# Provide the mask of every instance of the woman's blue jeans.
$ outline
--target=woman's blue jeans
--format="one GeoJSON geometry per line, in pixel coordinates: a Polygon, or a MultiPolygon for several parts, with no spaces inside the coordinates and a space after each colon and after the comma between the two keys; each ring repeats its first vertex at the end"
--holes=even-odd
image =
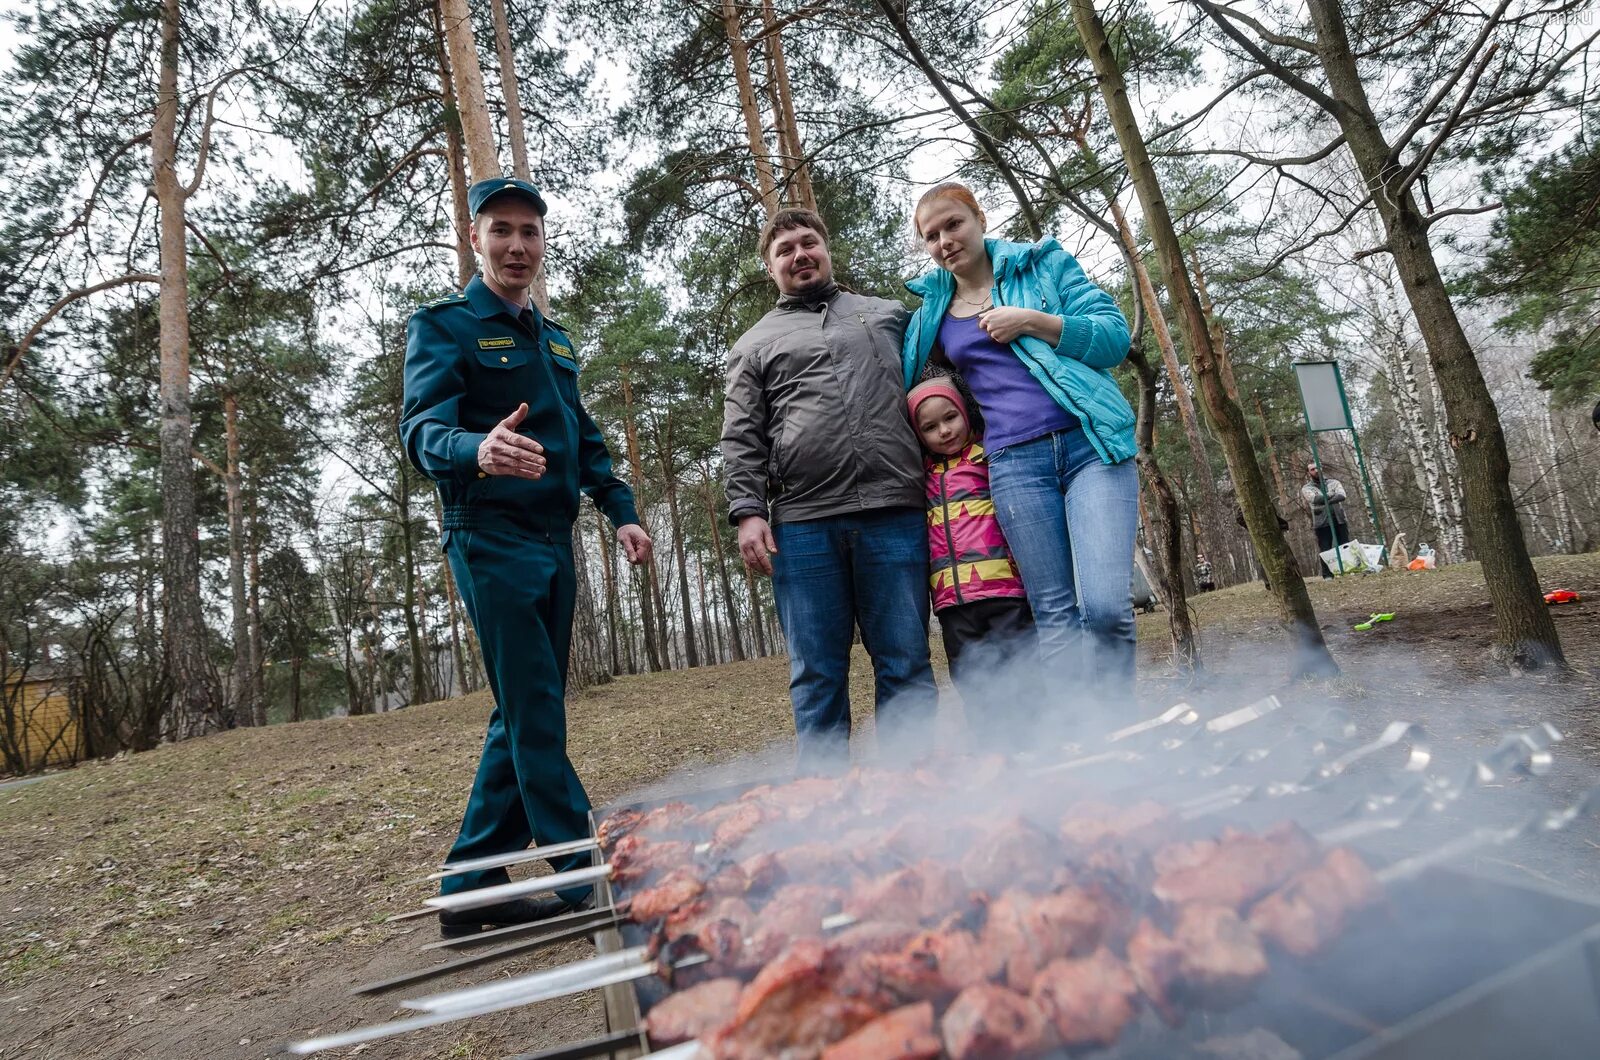
{"type": "Polygon", "coordinates": [[[851,644],[858,625],[875,673],[875,712],[880,751],[915,755],[930,746],[938,696],[929,659],[928,639],[930,603],[926,517],[921,509],[895,507],[774,525],[773,591],[790,658],[790,687],[801,770],[813,771],[848,762],[850,719],[849,684],[851,644]]]}
{"type": "Polygon", "coordinates": [[[1135,664],[1135,625],[1130,593],[1138,511],[1138,475],[1133,460],[1104,464],[1082,429],[1073,429],[1007,447],[990,457],[991,488],[998,518],[1021,575],[1034,614],[1047,694],[1061,700],[1088,698],[1125,702],[1132,698],[1135,664]]]}

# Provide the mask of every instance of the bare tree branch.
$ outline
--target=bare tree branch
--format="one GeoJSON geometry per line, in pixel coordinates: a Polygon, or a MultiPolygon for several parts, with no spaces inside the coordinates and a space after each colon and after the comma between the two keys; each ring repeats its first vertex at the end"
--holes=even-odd
{"type": "Polygon", "coordinates": [[[1309,154],[1282,158],[1274,158],[1240,150],[1217,148],[1159,151],[1152,150],[1150,155],[1162,157],[1187,157],[1223,155],[1237,157],[1255,164],[1274,168],[1309,165],[1328,157],[1345,144],[1346,137],[1342,133],[1325,146],[1309,154]]]}
{"type": "Polygon", "coordinates": [[[24,335],[19,344],[10,351],[4,370],[0,374],[0,390],[9,381],[15,369],[49,321],[72,303],[100,291],[119,286],[140,283],[160,284],[160,276],[152,273],[133,273],[75,290],[63,296],[45,312],[24,335]]]}
{"type": "MultiPolygon", "coordinates": [[[[1428,122],[1434,112],[1472,64],[1472,59],[1484,45],[1510,4],[1510,0],[1501,0],[1500,6],[1491,14],[1477,37],[1465,51],[1459,64],[1423,105],[1405,129],[1392,141],[1389,164],[1398,164],[1405,147],[1428,122]]],[[[1469,97],[1490,56],[1498,48],[1497,44],[1491,46],[1462,95],[1462,101],[1469,97]]],[[[1455,108],[1459,114],[1462,103],[1455,108]]]]}
{"type": "Polygon", "coordinates": [[[1332,116],[1337,117],[1343,108],[1338,101],[1272,57],[1253,40],[1233,25],[1228,16],[1236,13],[1220,7],[1209,0],[1192,0],[1196,5],[1207,14],[1223,33],[1238,44],[1268,72],[1314,102],[1332,116]]]}

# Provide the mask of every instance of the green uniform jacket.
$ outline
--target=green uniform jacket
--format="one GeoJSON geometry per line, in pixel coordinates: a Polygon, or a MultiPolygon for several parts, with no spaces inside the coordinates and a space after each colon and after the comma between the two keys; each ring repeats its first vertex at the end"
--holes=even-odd
{"type": "Polygon", "coordinates": [[[464,529],[490,520],[537,530],[569,532],[578,514],[580,488],[616,527],[639,521],[630,488],[613,474],[610,455],[601,431],[582,406],[578,389],[578,367],[570,335],[534,310],[534,328],[527,328],[477,275],[462,293],[419,306],[409,320],[404,375],[404,399],[398,430],[411,463],[438,484],[444,511],[443,530],[464,529]],[[478,448],[488,433],[523,401],[530,409],[517,431],[542,443],[549,466],[538,481],[484,474],[477,464],[478,448]]]}

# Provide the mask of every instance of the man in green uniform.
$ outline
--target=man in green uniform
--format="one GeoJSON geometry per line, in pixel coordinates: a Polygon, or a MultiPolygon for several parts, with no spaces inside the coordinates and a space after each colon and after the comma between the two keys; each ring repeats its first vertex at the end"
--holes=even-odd
{"type": "MultiPolygon", "coordinates": [[[[543,264],[545,203],[534,184],[511,178],[494,178],[470,186],[471,240],[482,267],[463,292],[421,306],[409,320],[400,433],[412,464],[437,483],[443,507],[443,547],[479,641],[496,702],[472,790],[451,862],[586,837],[589,801],[567,755],[564,695],[576,582],[571,536],[582,489],[615,526],[619,544],[630,563],[648,563],[653,547],[637,516],[630,489],[614,475],[603,435],[580,403],[573,339],[529,302],[529,288],[543,264]]],[[[592,891],[586,887],[538,900],[520,899],[472,910],[441,913],[441,932],[452,936],[554,916],[586,904],[592,891]]],[[[507,882],[504,868],[447,877],[440,890],[447,894],[507,882]]],[[[550,860],[557,872],[589,864],[589,854],[550,860]]]]}

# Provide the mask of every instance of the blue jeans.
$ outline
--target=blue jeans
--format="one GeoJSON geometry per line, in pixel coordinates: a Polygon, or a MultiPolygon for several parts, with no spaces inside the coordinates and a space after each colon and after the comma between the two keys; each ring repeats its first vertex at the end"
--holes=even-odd
{"type": "Polygon", "coordinates": [[[922,509],[893,508],[776,524],[773,591],[790,658],[790,692],[796,726],[799,764],[803,772],[829,767],[847,758],[850,731],[849,672],[853,631],[858,625],[875,673],[875,707],[880,750],[915,755],[930,744],[937,697],[928,648],[930,598],[926,518],[922,509]]]}
{"type": "Polygon", "coordinates": [[[1138,475],[1133,460],[1105,465],[1082,429],[1072,429],[1008,447],[990,456],[991,489],[999,522],[1017,564],[1033,611],[1047,690],[1059,698],[1078,694],[1119,701],[1132,699],[1135,663],[1135,626],[1130,595],[1138,512],[1138,475]]]}

